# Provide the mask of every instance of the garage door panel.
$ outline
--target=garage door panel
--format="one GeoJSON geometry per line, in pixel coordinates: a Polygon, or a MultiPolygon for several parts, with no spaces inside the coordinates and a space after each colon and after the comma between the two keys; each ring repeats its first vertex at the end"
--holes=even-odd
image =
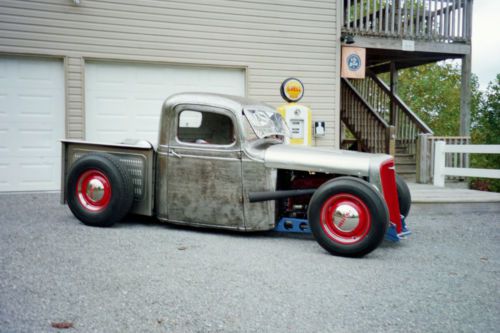
{"type": "Polygon", "coordinates": [[[59,189],[54,187],[54,179],[60,177],[60,161],[57,161],[53,158],[48,157],[35,160],[31,157],[17,157],[14,161],[2,159],[0,161],[0,188],[4,191],[27,191],[50,190],[59,189]]]}
{"type": "Polygon", "coordinates": [[[161,106],[165,99],[166,98],[159,98],[156,96],[149,93],[145,94],[138,93],[133,100],[135,110],[137,110],[136,114],[143,115],[154,116],[159,115],[160,112],[153,110],[160,104],[161,106]]]}
{"type": "MultiPolygon", "coordinates": [[[[6,119],[1,117],[7,117],[7,111],[6,104],[7,94],[2,92],[1,94],[0,92],[0,120],[6,119]]],[[[0,87],[4,85],[6,83],[3,83],[0,79],[0,87]]]]}
{"type": "Polygon", "coordinates": [[[108,130],[102,131],[96,131],[94,135],[106,138],[103,140],[89,139],[89,141],[102,143],[103,142],[111,142],[116,143],[123,142],[128,136],[126,131],[112,130],[106,129],[108,130]]]}
{"type": "Polygon", "coordinates": [[[100,87],[107,85],[111,87],[118,87],[126,85],[127,78],[131,74],[120,69],[122,68],[121,64],[108,62],[110,63],[104,63],[98,68],[94,67],[92,63],[86,63],[86,73],[92,75],[92,81],[93,85],[103,85],[100,87]]]}
{"type": "Polygon", "coordinates": [[[4,160],[6,159],[0,159],[0,188],[5,188],[9,185],[9,180],[12,180],[14,176],[13,174],[13,170],[10,166],[11,164],[7,161],[4,160]]]}
{"type": "Polygon", "coordinates": [[[168,75],[171,77],[170,72],[172,71],[167,68],[156,67],[152,67],[147,65],[138,66],[136,72],[135,70],[131,76],[131,82],[132,82],[140,86],[151,87],[162,87],[169,82],[165,82],[165,76],[168,75]]]}
{"type": "Polygon", "coordinates": [[[158,129],[160,117],[160,112],[159,110],[165,99],[150,97],[142,97],[143,94],[139,94],[140,96],[135,98],[132,103],[133,107],[133,118],[137,136],[154,142],[157,140],[156,135],[158,129]]]}
{"type": "Polygon", "coordinates": [[[151,124],[156,122],[157,126],[155,127],[158,127],[159,121],[159,117],[157,116],[149,116],[145,117],[139,116],[137,118],[136,116],[136,121],[134,124],[136,131],[137,132],[142,131],[140,132],[145,132],[150,133],[147,135],[150,135],[152,131],[156,131],[155,130],[151,124]]]}
{"type": "Polygon", "coordinates": [[[102,121],[101,122],[100,124],[96,126],[95,130],[105,133],[106,131],[118,133],[118,132],[122,133],[126,133],[129,131],[125,130],[129,127],[129,122],[127,118],[123,118],[113,119],[110,117],[100,117],[98,118],[102,121]],[[107,120],[105,119],[108,118],[107,120]]]}
{"type": "Polygon", "coordinates": [[[51,66],[43,66],[39,65],[45,61],[39,60],[34,61],[30,59],[26,59],[29,61],[18,61],[16,64],[16,68],[18,72],[17,79],[24,84],[32,83],[33,84],[38,84],[42,83],[47,84],[54,84],[54,82],[51,78],[52,74],[51,70],[51,66]]]}
{"type": "Polygon", "coordinates": [[[9,138],[9,132],[8,128],[4,127],[7,124],[3,122],[0,122],[0,124],[4,124],[2,125],[4,126],[0,125],[0,154],[2,154],[2,156],[6,156],[5,154],[9,153],[11,149],[8,138],[9,138]]]}
{"type": "Polygon", "coordinates": [[[188,91],[213,92],[245,96],[245,77],[242,69],[140,64],[112,63],[106,62],[90,62],[85,65],[86,127],[86,139],[94,141],[120,142],[127,138],[145,139],[153,142],[157,142],[159,120],[162,104],[167,97],[176,93],[188,91]]]}
{"type": "Polygon", "coordinates": [[[19,142],[18,140],[19,147],[18,151],[23,154],[33,154],[37,156],[55,157],[57,155],[55,147],[56,147],[58,140],[54,137],[52,129],[31,128],[18,129],[18,134],[19,142]]]}
{"type": "Polygon", "coordinates": [[[2,171],[0,175],[0,191],[58,190],[60,186],[60,161],[61,155],[60,140],[64,138],[64,73],[62,60],[53,59],[42,59],[26,57],[0,57],[0,117],[0,163],[2,171]]]}
{"type": "MultiPolygon", "coordinates": [[[[120,117],[126,115],[122,112],[126,107],[128,102],[126,98],[121,96],[92,96],[91,94],[90,98],[94,100],[90,105],[91,108],[99,108],[101,112],[94,117],[102,116],[100,115],[107,116],[113,116],[120,117]]],[[[87,115],[90,117],[95,116],[92,114],[87,115]]]]}
{"type": "Polygon", "coordinates": [[[8,76],[7,72],[8,70],[8,63],[5,61],[0,61],[0,83],[1,85],[2,81],[6,81],[8,80],[8,76]]]}
{"type": "Polygon", "coordinates": [[[18,94],[17,96],[13,96],[11,102],[16,105],[15,109],[19,111],[18,115],[23,116],[27,115],[30,116],[34,115],[41,116],[47,116],[51,117],[55,116],[55,114],[58,102],[57,100],[58,96],[30,94],[18,94]]]}
{"type": "Polygon", "coordinates": [[[27,158],[24,162],[22,159],[19,163],[20,184],[23,185],[49,186],[52,181],[54,174],[53,170],[56,166],[53,161],[48,160],[35,163],[31,162],[31,159],[27,158]]]}

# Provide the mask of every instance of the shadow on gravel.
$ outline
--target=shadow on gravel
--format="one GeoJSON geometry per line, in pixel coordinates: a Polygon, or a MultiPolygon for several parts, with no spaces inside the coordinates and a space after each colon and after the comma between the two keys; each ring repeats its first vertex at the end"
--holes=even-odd
{"type": "MultiPolygon", "coordinates": [[[[242,239],[246,238],[257,239],[262,238],[289,239],[311,241],[316,242],[312,234],[290,233],[278,232],[273,230],[265,231],[255,231],[247,232],[223,229],[219,229],[207,227],[187,226],[160,221],[155,217],[151,217],[139,215],[127,215],[125,219],[111,227],[115,229],[130,229],[153,228],[158,229],[158,232],[168,232],[168,230],[200,233],[218,235],[223,235],[230,237],[242,239]]],[[[391,249],[396,249],[404,245],[404,240],[398,243],[385,240],[379,245],[380,248],[391,249]]]]}
{"type": "Polygon", "coordinates": [[[209,234],[214,234],[225,235],[240,238],[282,238],[293,239],[314,240],[312,234],[284,233],[271,230],[267,231],[253,231],[249,232],[212,228],[208,227],[186,226],[160,221],[154,217],[135,215],[129,215],[123,220],[112,227],[115,228],[126,228],[151,227],[165,229],[198,232],[209,234]]]}

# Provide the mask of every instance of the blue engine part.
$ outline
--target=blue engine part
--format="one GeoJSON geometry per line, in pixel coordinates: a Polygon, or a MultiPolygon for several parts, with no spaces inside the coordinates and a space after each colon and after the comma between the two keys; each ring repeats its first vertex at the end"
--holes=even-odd
{"type": "Polygon", "coordinates": [[[308,220],[304,219],[293,218],[289,218],[283,217],[278,222],[274,230],[275,231],[281,232],[302,233],[311,233],[311,231],[309,225],[308,220]]]}

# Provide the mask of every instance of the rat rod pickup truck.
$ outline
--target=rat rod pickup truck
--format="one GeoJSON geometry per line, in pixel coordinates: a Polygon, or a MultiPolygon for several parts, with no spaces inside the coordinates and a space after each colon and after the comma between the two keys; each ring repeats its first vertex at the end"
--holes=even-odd
{"type": "Polygon", "coordinates": [[[62,178],[62,203],[67,202],[74,215],[86,225],[108,227],[130,213],[156,217],[161,221],[192,226],[230,229],[247,232],[267,230],[298,232],[311,232],[319,244],[332,254],[348,256],[362,256],[374,250],[386,237],[398,240],[408,233],[403,221],[410,208],[410,194],[405,183],[395,175],[394,160],[390,155],[363,153],[326,148],[295,146],[283,143],[289,130],[281,116],[272,107],[246,98],[206,93],[184,93],[171,96],[163,104],[160,121],[158,146],[145,141],[128,140],[119,144],[105,144],[63,139],[62,178]]]}

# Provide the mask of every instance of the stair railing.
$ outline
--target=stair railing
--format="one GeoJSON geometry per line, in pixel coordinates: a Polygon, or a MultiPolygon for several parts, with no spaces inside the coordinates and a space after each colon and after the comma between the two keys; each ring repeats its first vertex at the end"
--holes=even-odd
{"type": "Polygon", "coordinates": [[[350,81],[354,87],[358,92],[367,102],[387,123],[395,126],[395,133],[397,145],[407,147],[408,154],[416,154],[417,138],[418,134],[433,134],[433,131],[396,95],[391,93],[389,86],[371,71],[367,70],[365,80],[354,80],[350,81]]]}
{"type": "Polygon", "coordinates": [[[395,146],[394,127],[389,125],[387,121],[376,111],[356,89],[351,82],[346,79],[342,79],[341,86],[341,119],[346,126],[353,134],[361,146],[362,150],[377,153],[387,153],[393,155],[395,154],[395,146]]]}

